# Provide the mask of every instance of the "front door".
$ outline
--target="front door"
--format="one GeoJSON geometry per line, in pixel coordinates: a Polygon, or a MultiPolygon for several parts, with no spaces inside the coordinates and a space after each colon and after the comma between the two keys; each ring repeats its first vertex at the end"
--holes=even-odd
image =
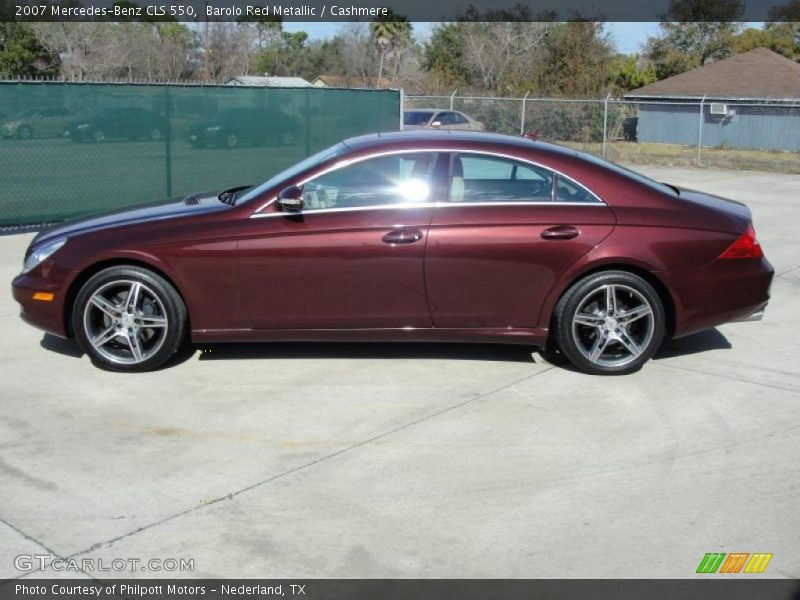
{"type": "Polygon", "coordinates": [[[360,161],[320,175],[303,186],[303,210],[296,213],[279,212],[275,204],[267,208],[275,210],[247,220],[247,233],[239,241],[240,309],[254,329],[333,329],[431,327],[431,320],[427,304],[423,268],[428,229],[433,212],[433,201],[429,179],[436,157],[431,153],[400,153],[360,161]]]}

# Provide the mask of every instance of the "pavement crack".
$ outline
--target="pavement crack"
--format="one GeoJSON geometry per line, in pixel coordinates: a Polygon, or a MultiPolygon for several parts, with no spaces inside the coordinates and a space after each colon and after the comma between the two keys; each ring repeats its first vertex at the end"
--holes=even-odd
{"type": "Polygon", "coordinates": [[[27,540],[32,542],[52,555],[60,558],[64,558],[62,556],[37,539],[27,533],[6,520],[0,516],[0,523],[2,523],[23,537],[27,540]]]}
{"type": "Polygon", "coordinates": [[[662,364],[656,361],[655,365],[660,367],[685,371],[724,379],[737,382],[750,384],[788,392],[794,394],[799,394],[798,390],[790,387],[782,386],[744,378],[731,376],[678,365],[669,364],[662,364]]]}
{"type": "Polygon", "coordinates": [[[800,265],[799,265],[792,268],[788,269],[776,274],[774,278],[781,278],[788,274],[792,273],[797,270],[800,269],[800,265]]]}
{"type": "Polygon", "coordinates": [[[460,402],[456,403],[364,440],[260,481],[213,499],[200,505],[191,507],[103,542],[98,542],[65,558],[70,559],[86,554],[100,548],[107,548],[123,540],[187,515],[225,501],[232,501],[238,496],[342,455],[420,424],[474,403],[557,368],[550,366],[540,371],[536,372],[460,402]]]}
{"type": "MultiPolygon", "coordinates": [[[[33,543],[47,552],[51,557],[64,560],[65,557],[56,552],[41,541],[22,530],[5,519],[0,516],[0,522],[27,540],[33,543]]],[[[23,578],[36,572],[40,572],[42,568],[35,568],[13,577],[8,577],[7,580],[14,580],[23,578]]]]}

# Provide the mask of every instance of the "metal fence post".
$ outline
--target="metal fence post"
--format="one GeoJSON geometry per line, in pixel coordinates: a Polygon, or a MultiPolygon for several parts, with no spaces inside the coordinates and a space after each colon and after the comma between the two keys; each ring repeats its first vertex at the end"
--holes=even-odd
{"type": "Polygon", "coordinates": [[[607,152],[608,130],[608,106],[611,94],[609,91],[605,100],[604,105],[603,130],[602,158],[606,159],[607,152]]]}
{"type": "Polygon", "coordinates": [[[400,95],[399,104],[399,129],[401,132],[404,128],[404,104],[405,98],[404,89],[401,88],[399,91],[400,95]]]}
{"type": "Polygon", "coordinates": [[[702,136],[704,116],[704,104],[707,96],[705,93],[700,104],[700,116],[698,132],[698,140],[697,157],[696,162],[697,166],[701,166],[701,152],[702,136]]]}
{"type": "Polygon", "coordinates": [[[165,169],[166,197],[171,198],[173,193],[172,188],[172,171],[171,140],[172,134],[171,111],[171,99],[169,86],[164,86],[165,114],[166,123],[165,142],[165,169]]]}
{"type": "Polygon", "coordinates": [[[450,98],[450,110],[453,110],[454,104],[454,98],[458,90],[456,88],[451,95],[450,98]]]}
{"type": "Polygon", "coordinates": [[[311,129],[310,125],[311,113],[310,93],[312,88],[308,86],[305,93],[305,155],[306,157],[311,155],[311,129]]]}
{"type": "Polygon", "coordinates": [[[525,131],[525,121],[526,105],[526,101],[529,95],[529,92],[526,92],[522,99],[521,114],[521,118],[520,135],[524,135],[525,131]]]}

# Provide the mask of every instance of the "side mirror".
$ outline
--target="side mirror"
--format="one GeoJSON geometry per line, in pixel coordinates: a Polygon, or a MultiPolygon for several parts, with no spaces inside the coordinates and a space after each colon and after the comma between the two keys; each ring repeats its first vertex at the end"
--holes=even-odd
{"type": "Polygon", "coordinates": [[[431,123],[431,127],[435,128],[439,128],[441,125],[441,121],[436,120],[431,123]]]}
{"type": "Polygon", "coordinates": [[[293,212],[301,211],[304,207],[303,194],[302,188],[297,186],[289,186],[281,191],[278,196],[278,203],[282,211],[293,212]]]}

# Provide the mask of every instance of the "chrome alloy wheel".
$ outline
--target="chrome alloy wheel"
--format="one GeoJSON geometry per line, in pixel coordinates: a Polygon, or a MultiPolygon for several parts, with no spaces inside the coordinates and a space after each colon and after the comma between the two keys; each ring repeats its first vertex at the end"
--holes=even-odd
{"type": "Polygon", "coordinates": [[[169,324],[163,303],[156,293],[148,286],[138,281],[120,280],[110,282],[97,289],[89,299],[84,310],[83,323],[87,339],[94,349],[105,358],[114,363],[131,365],[141,363],[154,355],[161,347],[166,339],[169,324]]]}
{"type": "Polygon", "coordinates": [[[652,306],[642,293],[627,285],[617,284],[605,284],[591,291],[583,298],[574,314],[571,327],[573,339],[578,349],[585,358],[597,365],[605,367],[620,367],[628,364],[638,358],[648,347],[653,337],[655,320],[652,306]]]}

